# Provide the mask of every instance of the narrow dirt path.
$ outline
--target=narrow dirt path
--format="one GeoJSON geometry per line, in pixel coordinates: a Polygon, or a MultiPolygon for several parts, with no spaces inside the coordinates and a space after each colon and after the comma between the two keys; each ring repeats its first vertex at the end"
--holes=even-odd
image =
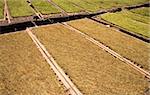
{"type": "Polygon", "coordinates": [[[61,11],[62,14],[64,15],[68,15],[68,13],[63,9],[54,2],[52,0],[48,0],[48,2],[54,6],[56,6],[54,7],[61,11]]]}
{"type": "Polygon", "coordinates": [[[61,81],[66,88],[68,90],[66,90],[69,94],[70,95],[83,95],[75,85],[69,78],[68,75],[66,75],[62,68],[58,65],[54,59],[49,53],[44,46],[38,39],[31,31],[28,27],[27,30],[26,30],[28,34],[36,45],[39,50],[40,51],[42,55],[45,59],[47,62],[51,67],[54,72],[54,74],[55,72],[57,76],[61,81]]]}
{"type": "Polygon", "coordinates": [[[4,20],[8,20],[8,23],[11,23],[11,20],[12,18],[10,14],[7,2],[7,0],[4,0],[4,5],[5,3],[4,10],[4,20]]]}
{"type": "Polygon", "coordinates": [[[134,69],[141,73],[142,74],[146,77],[150,79],[150,73],[147,71],[143,69],[138,66],[133,62],[127,59],[116,52],[106,46],[93,38],[84,33],[77,29],[72,26],[69,25],[65,22],[61,24],[63,25],[63,26],[69,29],[78,33],[85,38],[96,45],[104,50],[109,53],[113,56],[117,58],[125,63],[130,66],[134,69]]]}

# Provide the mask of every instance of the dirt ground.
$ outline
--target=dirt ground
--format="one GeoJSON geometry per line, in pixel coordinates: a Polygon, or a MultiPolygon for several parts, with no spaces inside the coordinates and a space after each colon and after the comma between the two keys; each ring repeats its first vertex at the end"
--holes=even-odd
{"type": "Polygon", "coordinates": [[[120,54],[121,55],[129,59],[138,64],[142,65],[145,70],[149,70],[149,66],[148,62],[149,56],[149,51],[150,47],[149,47],[148,43],[145,42],[131,36],[113,28],[107,27],[105,25],[101,24],[89,19],[79,19],[81,20],[76,20],[68,22],[68,24],[78,29],[84,33],[85,33],[99,41],[109,47],[113,50],[120,54]]]}
{"type": "Polygon", "coordinates": [[[92,43],[88,41],[80,35],[63,27],[63,26],[56,24],[54,25],[53,25],[41,28],[33,29],[34,33],[38,38],[45,46],[49,52],[51,54],[52,54],[56,61],[64,70],[70,77],[80,90],[86,95],[120,95],[124,92],[124,95],[143,95],[144,91],[148,88],[148,83],[146,79],[139,73],[135,70],[131,68],[129,66],[115,58],[92,43]]]}
{"type": "Polygon", "coordinates": [[[22,32],[18,33],[16,33],[5,35],[0,35],[0,95],[64,95],[64,89],[59,83],[56,77],[50,67],[43,58],[38,50],[35,45],[27,34],[28,33],[22,32]]]}

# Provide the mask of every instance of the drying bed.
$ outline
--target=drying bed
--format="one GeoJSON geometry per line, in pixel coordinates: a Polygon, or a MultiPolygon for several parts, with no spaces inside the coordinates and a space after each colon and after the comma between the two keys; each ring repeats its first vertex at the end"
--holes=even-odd
{"type": "Polygon", "coordinates": [[[33,15],[34,14],[32,10],[28,4],[26,0],[7,0],[8,6],[10,13],[11,16],[14,17],[27,16],[33,15]]]}
{"type": "Polygon", "coordinates": [[[118,7],[130,5],[141,4],[145,2],[148,2],[150,0],[104,0],[106,1],[102,0],[68,0],[75,3],[82,7],[86,10],[91,11],[97,11],[102,9],[106,9],[116,7],[118,7]]]}
{"type": "Polygon", "coordinates": [[[35,8],[43,14],[49,14],[54,13],[58,13],[61,12],[52,5],[47,1],[49,0],[31,0],[31,2],[35,8]]]}
{"type": "Polygon", "coordinates": [[[144,8],[140,8],[131,10],[131,12],[144,16],[146,16],[150,17],[150,8],[148,7],[142,7],[144,8]]]}
{"type": "Polygon", "coordinates": [[[84,38],[79,34],[75,32],[70,30],[59,24],[53,24],[55,25],[47,26],[43,26],[39,28],[36,28],[32,29],[32,31],[46,48],[51,55],[52,53],[52,55],[56,61],[70,77],[71,79],[81,91],[83,93],[86,95],[116,95],[120,95],[123,93],[126,95],[137,95],[135,94],[141,95],[145,92],[143,91],[148,88],[148,83],[145,79],[144,76],[139,73],[127,65],[95,45],[84,38]]]}
{"type": "Polygon", "coordinates": [[[101,18],[105,20],[121,27],[127,30],[134,32],[138,34],[146,37],[150,37],[150,35],[149,30],[150,32],[149,25],[149,21],[150,17],[139,15],[135,13],[128,11],[124,10],[124,11],[113,13],[107,13],[100,16],[101,18]]]}
{"type": "MultiPolygon", "coordinates": [[[[96,2],[100,4],[99,5],[103,8],[108,8],[115,7],[126,6],[130,5],[141,4],[147,2],[149,2],[149,0],[105,0],[107,1],[101,0],[96,0],[99,2],[96,2]]],[[[87,0],[89,1],[91,0],[87,0]]]]}
{"type": "Polygon", "coordinates": [[[104,0],[106,1],[102,0],[51,0],[53,1],[67,12],[76,12],[80,10],[79,8],[82,8],[82,10],[89,11],[89,12],[93,12],[98,11],[102,9],[106,9],[115,7],[119,7],[124,6],[136,4],[141,4],[145,2],[147,2],[150,0],[131,0],[133,1],[129,0],[104,0]],[[76,5],[78,6],[75,6],[76,5]]]}
{"type": "Polygon", "coordinates": [[[142,41],[130,36],[115,29],[106,27],[105,25],[101,24],[89,19],[82,19],[80,20],[76,20],[68,22],[68,24],[76,28],[85,33],[94,38],[105,45],[109,47],[113,50],[125,57],[143,66],[144,69],[149,70],[149,66],[148,62],[149,58],[149,50],[150,48],[148,43],[142,41]]]}
{"type": "Polygon", "coordinates": [[[124,4],[122,3],[123,1],[121,1],[120,2],[116,0],[107,0],[107,1],[104,1],[104,0],[84,0],[94,5],[96,5],[99,6],[99,9],[107,9],[107,8],[112,8],[112,7],[119,7],[119,6],[124,6],[125,5],[125,3],[124,4]],[[121,3],[120,3],[121,2],[121,3]]]}
{"type": "MultiPolygon", "coordinates": [[[[103,9],[111,8],[115,7],[119,7],[127,5],[137,4],[141,4],[145,2],[148,2],[149,0],[118,0],[108,0],[104,2],[103,0],[52,0],[54,2],[60,7],[66,11],[66,12],[71,13],[76,12],[87,11],[94,12],[103,9]]],[[[34,14],[32,9],[28,6],[27,0],[7,0],[9,8],[10,13],[12,17],[29,16],[34,14]]],[[[51,0],[30,0],[34,6],[36,8],[43,14],[47,14],[60,13],[60,10],[59,10],[49,3],[51,0]]],[[[1,18],[3,14],[1,11],[3,11],[3,5],[2,4],[3,0],[1,0],[0,3],[0,10],[0,17],[1,18]]]]}
{"type": "Polygon", "coordinates": [[[51,0],[61,8],[67,12],[69,13],[78,12],[82,11],[83,9],[78,6],[75,4],[74,4],[68,0],[51,0]]]}
{"type": "Polygon", "coordinates": [[[91,3],[89,3],[83,0],[67,0],[74,3],[80,6],[85,10],[86,10],[90,12],[94,12],[100,10],[99,6],[95,5],[91,3]]]}
{"type": "Polygon", "coordinates": [[[4,35],[0,35],[0,95],[10,95],[8,94],[15,95],[36,95],[34,94],[43,95],[41,94],[48,95],[65,95],[63,87],[60,85],[55,75],[48,64],[44,59],[40,53],[36,46],[32,41],[26,32],[19,32],[21,33],[16,33],[4,35]]]}
{"type": "Polygon", "coordinates": [[[0,19],[4,18],[3,17],[4,11],[4,0],[0,0],[0,19]]]}
{"type": "Polygon", "coordinates": [[[145,24],[150,24],[150,21],[149,23],[150,15],[149,17],[147,16],[136,14],[130,11],[122,11],[123,16],[124,16],[137,21],[145,24]]]}

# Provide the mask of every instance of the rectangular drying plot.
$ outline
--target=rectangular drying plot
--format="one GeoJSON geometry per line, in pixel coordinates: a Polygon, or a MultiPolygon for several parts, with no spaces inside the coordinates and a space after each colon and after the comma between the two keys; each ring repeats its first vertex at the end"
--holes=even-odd
{"type": "Polygon", "coordinates": [[[112,28],[109,28],[102,24],[101,24],[89,19],[80,19],[82,20],[77,20],[68,22],[68,24],[78,29],[84,33],[85,33],[92,37],[101,42],[105,45],[109,47],[113,50],[120,54],[121,55],[141,65],[145,68],[143,69],[149,70],[149,66],[148,62],[149,58],[149,50],[150,48],[148,43],[142,41],[128,35],[112,28]]]}
{"type": "Polygon", "coordinates": [[[0,18],[1,20],[4,16],[3,17],[4,11],[4,0],[0,0],[0,18]]]}
{"type": "Polygon", "coordinates": [[[98,5],[97,7],[97,4],[90,3],[83,0],[67,0],[79,6],[85,10],[92,12],[98,11],[100,9],[98,5]]]}
{"type": "Polygon", "coordinates": [[[111,48],[122,55],[134,61],[143,65],[144,65],[144,67],[148,69],[148,49],[149,49],[148,44],[142,41],[136,39],[125,34],[118,31],[116,31],[110,28],[108,28],[103,25],[88,19],[81,19],[83,20],[79,20],[68,22],[69,24],[85,33],[98,40],[111,48]],[[145,61],[146,59],[147,61],[145,61]]]}
{"type": "MultiPolygon", "coordinates": [[[[94,8],[94,7],[91,7],[92,11],[93,9],[96,10],[99,9],[100,10],[101,9],[105,9],[109,8],[118,7],[129,5],[141,4],[149,1],[147,0],[74,0],[75,1],[83,1],[89,4],[95,5],[95,8],[95,9],[94,8]],[[97,5],[97,9],[96,7],[97,5]]],[[[87,6],[87,10],[89,5],[85,4],[83,4],[87,6]]],[[[71,1],[73,1],[71,0],[69,0],[71,1]]]]}
{"type": "Polygon", "coordinates": [[[117,7],[125,5],[126,4],[115,3],[118,1],[110,0],[105,1],[107,0],[103,1],[105,0],[83,0],[86,2],[90,4],[96,5],[97,6],[97,10],[100,9],[98,10],[102,9],[106,9],[110,8],[117,7]]]}
{"type": "Polygon", "coordinates": [[[150,17],[150,7],[144,7],[142,8],[141,8],[130,10],[131,12],[144,16],[150,17]]]}
{"type": "MultiPolygon", "coordinates": [[[[126,17],[137,21],[145,24],[150,24],[149,19],[150,19],[150,15],[149,17],[147,16],[137,14],[133,12],[132,13],[132,9],[131,11],[122,11],[121,14],[126,17]]],[[[149,12],[148,10],[147,12],[149,12]]],[[[142,13],[142,10],[141,11],[142,13]]]]}
{"type": "MultiPolygon", "coordinates": [[[[147,2],[149,2],[149,0],[107,0],[114,3],[119,3],[128,5],[132,5],[141,4],[147,2]]],[[[104,0],[99,0],[102,1],[104,0]]]]}
{"type": "Polygon", "coordinates": [[[78,12],[82,11],[83,9],[79,7],[77,3],[77,5],[75,4],[74,4],[68,0],[52,0],[52,1],[64,10],[69,13],[78,12]]]}
{"type": "Polygon", "coordinates": [[[150,32],[149,25],[149,19],[150,17],[138,15],[134,13],[127,11],[121,11],[123,12],[110,13],[104,14],[101,16],[100,17],[105,20],[121,27],[132,32],[136,33],[140,35],[142,35],[146,37],[150,37],[150,35],[149,30],[150,32]]]}
{"type": "Polygon", "coordinates": [[[70,30],[59,24],[55,24],[55,25],[48,26],[44,26],[39,28],[34,28],[32,31],[46,48],[51,55],[52,53],[52,55],[56,61],[70,77],[71,79],[77,86],[83,94],[88,95],[120,95],[125,94],[134,95],[142,93],[141,94],[141,95],[145,92],[143,91],[148,88],[148,83],[143,76],[136,71],[134,70],[124,63],[115,58],[108,53],[104,51],[103,50],[87,40],[80,35],[75,32],[70,30]]]}
{"type": "Polygon", "coordinates": [[[28,35],[28,34],[24,32],[19,32],[21,33],[15,33],[7,35],[0,35],[0,95],[7,95],[11,93],[13,95],[34,95],[36,94],[41,95],[45,94],[46,95],[65,95],[64,92],[64,90],[62,86],[60,86],[56,76],[54,74],[50,67],[46,62],[40,53],[36,46],[32,41],[28,35]]]}
{"type": "Polygon", "coordinates": [[[30,0],[34,7],[43,14],[48,14],[55,13],[59,13],[60,11],[48,2],[48,0],[30,0]]]}
{"type": "Polygon", "coordinates": [[[28,16],[33,15],[34,14],[32,10],[29,5],[28,6],[27,0],[7,0],[8,4],[9,12],[10,10],[10,15],[13,17],[28,16]]]}

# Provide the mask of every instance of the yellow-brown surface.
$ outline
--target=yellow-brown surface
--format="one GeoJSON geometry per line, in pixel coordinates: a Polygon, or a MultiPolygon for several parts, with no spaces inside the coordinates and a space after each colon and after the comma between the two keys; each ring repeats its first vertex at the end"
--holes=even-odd
{"type": "Polygon", "coordinates": [[[110,47],[113,50],[125,57],[143,66],[145,68],[143,69],[149,70],[149,61],[148,63],[149,55],[149,48],[150,50],[149,44],[136,38],[130,36],[120,31],[115,30],[111,28],[108,28],[102,24],[96,22],[89,19],[80,19],[82,20],[77,20],[68,22],[68,24],[80,30],[85,33],[94,38],[105,45],[110,47]]]}
{"type": "Polygon", "coordinates": [[[146,88],[147,90],[148,86],[148,83],[144,77],[139,73],[124,63],[115,58],[111,55],[95,45],[88,41],[79,34],[76,33],[65,28],[62,25],[56,24],[55,25],[47,26],[39,28],[35,28],[32,30],[33,32],[37,37],[44,45],[52,56],[54,57],[56,61],[64,70],[70,77],[72,80],[82,92],[86,95],[137,95],[143,95],[146,88]]]}
{"type": "Polygon", "coordinates": [[[56,77],[48,64],[41,55],[35,45],[27,34],[28,33],[22,32],[20,33],[15,33],[7,35],[0,35],[0,95],[64,95],[64,90],[62,86],[60,86],[58,81],[56,77]]]}

